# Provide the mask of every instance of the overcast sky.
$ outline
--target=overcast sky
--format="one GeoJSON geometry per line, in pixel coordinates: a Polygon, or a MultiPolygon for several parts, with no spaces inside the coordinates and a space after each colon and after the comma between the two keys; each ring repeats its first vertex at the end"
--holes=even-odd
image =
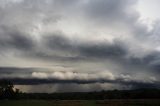
{"type": "Polygon", "coordinates": [[[150,87],[159,88],[160,86],[160,77],[159,79],[160,71],[160,16],[158,12],[160,3],[160,0],[0,0],[0,79],[7,79],[12,80],[17,87],[26,92],[56,92],[89,91],[115,89],[130,89],[150,87]]]}

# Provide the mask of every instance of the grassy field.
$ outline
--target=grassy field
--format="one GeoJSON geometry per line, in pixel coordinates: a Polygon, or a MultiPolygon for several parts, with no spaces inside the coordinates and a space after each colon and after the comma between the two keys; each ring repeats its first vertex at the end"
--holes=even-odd
{"type": "Polygon", "coordinates": [[[84,100],[60,100],[56,101],[52,100],[44,101],[46,100],[16,100],[12,101],[4,100],[2,101],[0,101],[0,106],[160,106],[160,100],[95,100],[97,101],[91,100],[90,101],[84,100]]]}

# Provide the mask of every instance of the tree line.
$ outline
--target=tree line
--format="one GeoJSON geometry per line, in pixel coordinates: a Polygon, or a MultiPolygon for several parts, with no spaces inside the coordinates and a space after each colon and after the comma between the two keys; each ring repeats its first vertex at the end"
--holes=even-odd
{"type": "Polygon", "coordinates": [[[0,80],[0,99],[17,99],[15,100],[24,99],[37,99],[54,100],[96,100],[113,99],[160,99],[160,89],[143,89],[125,90],[111,90],[95,92],[77,92],[59,93],[24,93],[19,90],[19,89],[14,88],[14,84],[9,81],[5,80],[0,80]]]}

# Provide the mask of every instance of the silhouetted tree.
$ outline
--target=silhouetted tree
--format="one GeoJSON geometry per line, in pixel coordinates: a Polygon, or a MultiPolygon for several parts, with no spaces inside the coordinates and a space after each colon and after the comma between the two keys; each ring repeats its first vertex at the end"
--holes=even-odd
{"type": "Polygon", "coordinates": [[[0,80],[0,98],[3,99],[7,99],[5,98],[9,99],[13,97],[15,93],[13,89],[14,87],[13,83],[9,82],[11,81],[5,80],[0,80]]]}

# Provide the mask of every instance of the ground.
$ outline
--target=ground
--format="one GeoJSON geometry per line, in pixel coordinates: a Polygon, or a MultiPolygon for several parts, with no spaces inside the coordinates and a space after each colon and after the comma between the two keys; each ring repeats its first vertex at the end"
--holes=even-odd
{"type": "Polygon", "coordinates": [[[9,100],[4,100],[0,101],[0,106],[160,106],[160,100],[156,99],[158,100],[146,100],[140,99],[142,100],[11,100],[13,101],[9,100]]]}

